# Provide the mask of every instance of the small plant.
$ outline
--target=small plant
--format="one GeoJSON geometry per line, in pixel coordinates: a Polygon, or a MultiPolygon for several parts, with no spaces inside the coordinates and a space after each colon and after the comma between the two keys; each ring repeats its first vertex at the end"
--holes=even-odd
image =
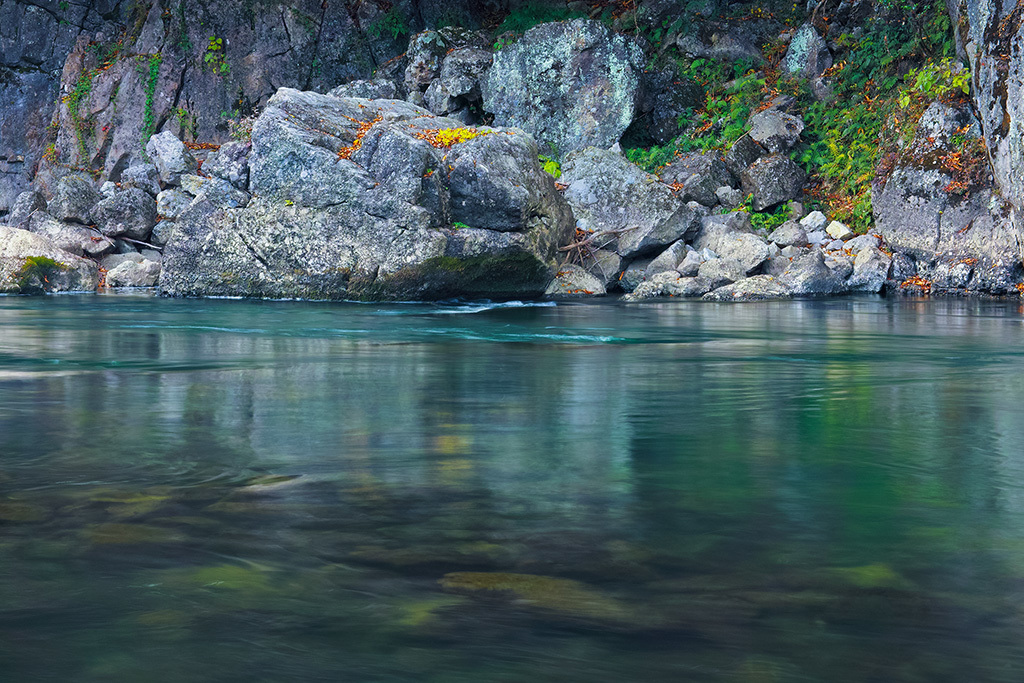
{"type": "Polygon", "coordinates": [[[918,97],[929,101],[944,100],[951,96],[970,95],[970,70],[956,66],[951,59],[945,59],[940,62],[926,64],[918,69],[907,74],[905,81],[907,85],[900,93],[898,101],[901,108],[906,109],[911,103],[912,98],[918,97]]]}
{"type": "Polygon", "coordinates": [[[203,59],[204,68],[210,68],[215,75],[226,76],[230,73],[230,66],[226,60],[223,39],[215,36],[210,36],[208,44],[203,59]]]}
{"type": "Polygon", "coordinates": [[[81,160],[84,164],[89,157],[88,140],[92,135],[94,122],[93,117],[83,114],[92,92],[93,80],[98,73],[90,69],[81,73],[72,91],[63,100],[67,107],[78,147],[81,160]]]}
{"type": "Polygon", "coordinates": [[[462,222],[453,222],[451,225],[452,229],[456,230],[463,229],[472,229],[472,227],[462,222]]]}
{"type": "Polygon", "coordinates": [[[382,38],[387,35],[396,40],[401,36],[409,34],[410,30],[406,19],[403,13],[396,7],[392,7],[388,12],[369,24],[367,28],[368,33],[378,38],[382,38]]]}
{"type": "Polygon", "coordinates": [[[753,210],[753,195],[747,195],[741,209],[749,214],[749,219],[753,229],[760,232],[769,233],[787,221],[790,215],[790,209],[789,202],[784,203],[772,211],[764,212],[758,212],[753,210]]]}
{"type": "Polygon", "coordinates": [[[507,15],[496,31],[497,34],[511,33],[516,34],[521,34],[539,24],[553,22],[565,21],[586,16],[584,12],[563,7],[556,7],[536,2],[528,2],[515,9],[507,15]]]}
{"type": "Polygon", "coordinates": [[[187,133],[194,139],[197,132],[197,117],[184,108],[179,107],[173,110],[173,116],[181,128],[183,133],[187,133]]]}
{"type": "Polygon", "coordinates": [[[543,155],[539,155],[539,160],[542,166],[543,170],[552,176],[556,179],[560,178],[562,174],[560,168],[560,164],[555,160],[543,155]]]}

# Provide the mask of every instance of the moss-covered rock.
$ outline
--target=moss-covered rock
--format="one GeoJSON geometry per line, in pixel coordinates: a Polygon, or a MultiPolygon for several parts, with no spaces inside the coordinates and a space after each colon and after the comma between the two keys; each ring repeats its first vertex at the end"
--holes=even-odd
{"type": "Polygon", "coordinates": [[[98,283],[98,267],[95,263],[56,248],[49,240],[24,230],[0,226],[0,292],[31,294],[58,291],[94,291],[98,283]]]}

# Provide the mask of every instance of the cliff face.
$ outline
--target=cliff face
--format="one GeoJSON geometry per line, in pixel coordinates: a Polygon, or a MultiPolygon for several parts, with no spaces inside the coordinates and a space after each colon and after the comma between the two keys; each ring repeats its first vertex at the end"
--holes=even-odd
{"type": "Polygon", "coordinates": [[[1011,0],[951,0],[949,9],[957,28],[958,51],[967,57],[972,74],[974,99],[988,150],[994,181],[1003,197],[1010,205],[1010,220],[1018,236],[1024,235],[1024,154],[1024,22],[1024,3],[1011,0]]]}
{"type": "Polygon", "coordinates": [[[263,0],[1,0],[0,5],[0,214],[8,210],[17,194],[28,187],[37,175],[44,186],[55,167],[95,170],[100,178],[118,178],[120,171],[142,156],[147,136],[165,128],[185,139],[216,143],[229,139],[231,121],[248,116],[282,86],[322,91],[353,78],[366,76],[403,51],[410,32],[422,26],[419,10],[410,3],[342,2],[314,0],[280,3],[263,0]]]}

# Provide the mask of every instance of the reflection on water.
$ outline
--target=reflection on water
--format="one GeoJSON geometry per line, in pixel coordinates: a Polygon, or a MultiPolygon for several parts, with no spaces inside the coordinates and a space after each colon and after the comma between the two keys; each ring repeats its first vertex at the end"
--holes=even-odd
{"type": "Polygon", "coordinates": [[[1024,621],[1024,360],[1021,311],[1010,303],[860,299],[729,305],[677,302],[648,305],[349,305],[102,297],[0,298],[0,669],[10,681],[757,681],[1019,681],[1024,621]]]}

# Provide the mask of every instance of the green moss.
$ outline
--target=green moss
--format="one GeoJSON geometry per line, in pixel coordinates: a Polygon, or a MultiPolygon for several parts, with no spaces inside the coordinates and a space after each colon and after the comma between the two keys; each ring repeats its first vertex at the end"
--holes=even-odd
{"type": "Polygon", "coordinates": [[[14,281],[23,293],[29,293],[37,291],[47,291],[52,289],[51,279],[61,272],[68,269],[67,265],[46,257],[26,257],[22,266],[13,276],[14,281]]]}
{"type": "Polygon", "coordinates": [[[462,593],[504,595],[515,599],[521,604],[570,617],[632,625],[653,624],[657,622],[650,613],[608,596],[577,581],[553,577],[513,573],[469,572],[448,573],[438,582],[446,589],[462,593]]]}
{"type": "Polygon", "coordinates": [[[179,534],[171,530],[147,525],[114,523],[92,524],[84,530],[83,535],[90,542],[95,545],[113,545],[122,544],[129,545],[149,543],[168,543],[181,542],[185,539],[179,534]]]}
{"type": "Polygon", "coordinates": [[[832,575],[843,582],[858,588],[871,590],[884,589],[905,589],[910,586],[909,582],[892,569],[888,564],[876,563],[857,567],[837,568],[829,570],[832,575]]]}

